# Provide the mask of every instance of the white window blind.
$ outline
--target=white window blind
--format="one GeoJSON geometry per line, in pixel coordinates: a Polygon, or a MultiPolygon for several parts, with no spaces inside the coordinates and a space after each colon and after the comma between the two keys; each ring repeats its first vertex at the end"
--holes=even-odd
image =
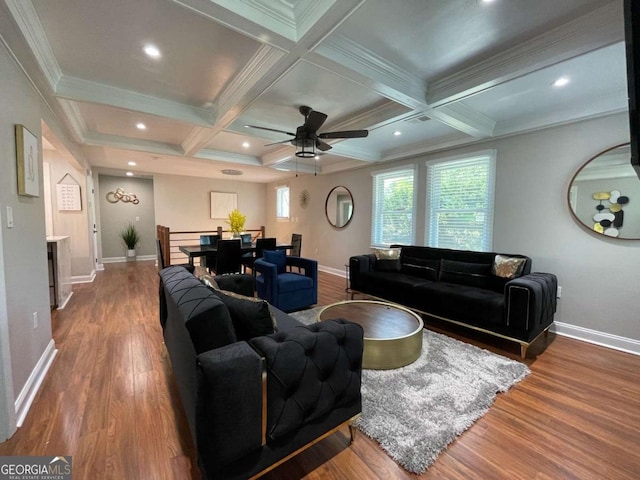
{"type": "Polygon", "coordinates": [[[276,214],[278,219],[289,219],[290,213],[290,208],[289,196],[290,192],[288,186],[280,186],[276,188],[277,198],[276,214]]]}
{"type": "Polygon", "coordinates": [[[415,203],[414,194],[414,166],[408,168],[379,172],[373,172],[372,238],[372,246],[387,246],[391,244],[414,244],[414,207],[415,203]]]}
{"type": "Polygon", "coordinates": [[[491,151],[461,159],[432,161],[427,162],[427,179],[426,238],[429,246],[435,247],[479,251],[491,251],[492,247],[495,165],[495,153],[491,151]]]}

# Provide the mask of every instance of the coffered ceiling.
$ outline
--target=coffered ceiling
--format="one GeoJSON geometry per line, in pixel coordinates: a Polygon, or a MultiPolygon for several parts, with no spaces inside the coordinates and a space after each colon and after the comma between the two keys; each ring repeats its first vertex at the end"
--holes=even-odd
{"type": "Polygon", "coordinates": [[[76,143],[82,144],[88,165],[137,173],[168,173],[220,178],[224,169],[242,169],[244,180],[266,182],[289,176],[295,171],[321,174],[412,156],[487,139],[627,110],[622,0],[360,0],[2,0],[0,36],[17,57],[76,143]],[[292,132],[305,121],[297,109],[304,104],[329,115],[320,131],[369,129],[368,138],[329,140],[333,148],[317,160],[296,158],[291,144],[264,145],[291,138],[282,133],[246,128],[248,124],[292,132]],[[159,58],[149,57],[143,50],[149,44],[159,49],[159,58]],[[561,76],[569,81],[564,87],[552,86],[561,76]]]}

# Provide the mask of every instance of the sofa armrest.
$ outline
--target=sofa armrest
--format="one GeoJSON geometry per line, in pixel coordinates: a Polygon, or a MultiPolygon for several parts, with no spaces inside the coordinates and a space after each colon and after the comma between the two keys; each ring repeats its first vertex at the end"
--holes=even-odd
{"type": "Polygon", "coordinates": [[[361,409],[361,383],[363,340],[363,331],[360,325],[340,319],[320,322],[307,326],[302,326],[270,335],[252,338],[249,343],[266,358],[267,378],[267,435],[270,440],[276,440],[306,425],[317,421],[336,408],[356,406],[358,413],[361,409]]]}
{"type": "Polygon", "coordinates": [[[275,300],[278,294],[277,273],[277,267],[274,263],[267,262],[263,259],[256,259],[254,265],[256,272],[265,277],[261,279],[258,285],[259,295],[262,298],[266,300],[270,303],[275,303],[275,300]],[[264,289],[264,292],[259,290],[264,289]]]}
{"type": "Polygon", "coordinates": [[[197,358],[197,380],[196,421],[198,456],[209,476],[215,471],[253,451],[260,449],[263,443],[262,423],[263,401],[263,360],[245,341],[236,343],[202,353],[197,358]]]}
{"type": "Polygon", "coordinates": [[[286,266],[293,266],[303,270],[305,276],[312,278],[314,282],[314,285],[317,284],[317,280],[318,264],[316,260],[306,258],[302,257],[296,257],[286,256],[286,266]]]}
{"type": "Polygon", "coordinates": [[[553,318],[557,305],[556,295],[557,291],[557,278],[555,274],[535,272],[510,280],[505,286],[507,317],[506,321],[507,325],[529,333],[529,340],[533,339],[536,335],[547,327],[553,322],[553,318]]]}
{"type": "Polygon", "coordinates": [[[350,287],[357,290],[359,288],[361,275],[373,271],[375,262],[375,254],[362,254],[364,255],[351,256],[349,262],[349,283],[350,287]]]}

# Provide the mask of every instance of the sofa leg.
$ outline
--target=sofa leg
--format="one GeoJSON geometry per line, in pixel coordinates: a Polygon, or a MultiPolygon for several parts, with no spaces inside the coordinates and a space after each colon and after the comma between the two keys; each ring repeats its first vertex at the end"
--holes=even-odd
{"type": "Polygon", "coordinates": [[[544,338],[548,338],[549,330],[549,328],[547,328],[544,332],[544,338]]]}
{"type": "Polygon", "coordinates": [[[355,440],[356,432],[356,428],[351,424],[349,424],[350,440],[350,444],[354,444],[353,443],[355,440]]]}
{"type": "Polygon", "coordinates": [[[526,353],[528,346],[527,344],[521,344],[520,347],[520,355],[522,359],[525,359],[526,355],[526,353]]]}

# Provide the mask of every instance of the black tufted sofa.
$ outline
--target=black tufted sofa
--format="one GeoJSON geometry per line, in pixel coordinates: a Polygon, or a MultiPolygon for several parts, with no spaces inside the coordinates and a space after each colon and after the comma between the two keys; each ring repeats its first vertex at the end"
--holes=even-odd
{"type": "Polygon", "coordinates": [[[199,466],[204,479],[245,479],[260,475],[346,424],[361,412],[361,368],[364,332],[360,326],[340,319],[304,326],[280,310],[270,307],[277,323],[277,332],[269,335],[257,336],[246,341],[237,341],[234,333],[223,328],[226,307],[212,291],[182,267],[171,267],[161,270],[160,319],[175,378],[190,429],[196,445],[199,466]]]}
{"type": "Polygon", "coordinates": [[[378,259],[374,253],[352,256],[349,263],[350,288],[353,294],[360,293],[398,303],[428,315],[518,342],[521,347],[521,357],[525,358],[527,348],[540,334],[547,331],[552,323],[556,308],[557,277],[550,273],[531,273],[531,258],[521,255],[509,255],[486,252],[476,252],[417,246],[392,246],[401,250],[398,260],[378,259]],[[495,265],[497,257],[521,260],[520,271],[511,278],[496,276],[495,265]]]}

